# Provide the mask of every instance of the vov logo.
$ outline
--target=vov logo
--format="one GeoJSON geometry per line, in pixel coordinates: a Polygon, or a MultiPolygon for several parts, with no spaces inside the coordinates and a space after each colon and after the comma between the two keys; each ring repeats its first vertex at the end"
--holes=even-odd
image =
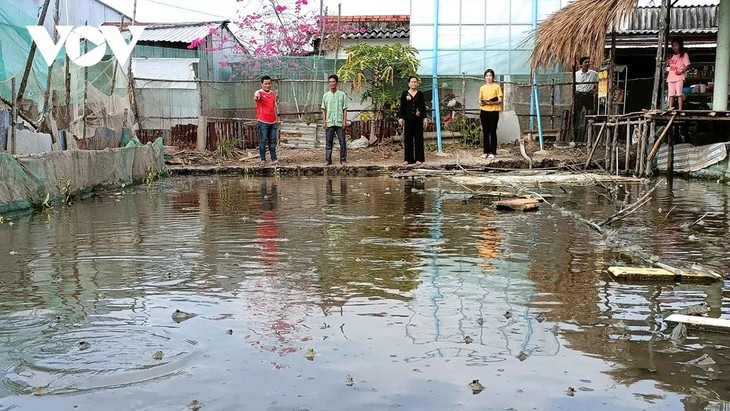
{"type": "Polygon", "coordinates": [[[107,44],[121,66],[125,64],[144,29],[144,26],[129,26],[129,30],[132,35],[130,42],[126,43],[121,33],[117,27],[109,26],[101,26],[97,28],[90,26],[56,26],[59,36],[58,42],[54,43],[46,28],[42,26],[26,26],[32,38],[45,61],[50,66],[57,56],[64,43],[66,47],[66,53],[70,60],[79,66],[88,67],[100,62],[106,53],[107,44]],[[82,39],[86,39],[96,47],[83,54],[82,39]]]}

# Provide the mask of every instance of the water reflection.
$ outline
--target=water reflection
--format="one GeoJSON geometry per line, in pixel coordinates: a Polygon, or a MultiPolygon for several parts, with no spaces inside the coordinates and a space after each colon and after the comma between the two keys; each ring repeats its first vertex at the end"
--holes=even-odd
{"type": "MultiPolygon", "coordinates": [[[[710,316],[728,316],[727,282],[708,286],[668,284],[617,284],[606,275],[605,267],[624,261],[605,247],[604,240],[579,223],[547,208],[529,214],[497,212],[443,180],[336,177],[305,179],[194,178],[168,180],[152,186],[106,194],[48,214],[14,216],[14,226],[0,225],[0,363],[5,375],[0,386],[0,409],[15,407],[34,409],[144,409],[153,404],[160,409],[182,409],[195,397],[212,409],[452,409],[518,408],[555,409],[643,409],[655,406],[698,410],[728,401],[728,336],[693,332],[678,346],[667,339],[665,314],[705,300],[712,307],[710,316]],[[199,315],[178,325],[169,317],[176,308],[199,315]],[[477,377],[488,389],[475,397],[466,384],[477,377]],[[702,368],[690,362],[706,353],[716,365],[702,368]],[[317,352],[312,362],[303,357],[308,347],[317,352]],[[342,384],[348,374],[354,377],[355,388],[342,384]],[[563,394],[568,385],[578,390],[573,398],[563,394]],[[162,361],[151,357],[157,350],[165,352],[162,361]],[[80,351],[81,340],[91,345],[80,351]]],[[[698,261],[719,271],[728,267],[728,189],[714,184],[676,180],[657,191],[649,204],[616,226],[616,237],[634,243],[677,264],[698,261]]],[[[597,189],[580,187],[554,201],[598,221],[616,210],[597,189]]],[[[629,186],[628,198],[639,198],[643,187],[629,186]]]]}

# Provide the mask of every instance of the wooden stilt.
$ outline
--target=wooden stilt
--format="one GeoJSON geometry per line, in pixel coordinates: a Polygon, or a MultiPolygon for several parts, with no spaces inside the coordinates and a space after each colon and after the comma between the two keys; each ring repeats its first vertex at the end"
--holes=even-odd
{"type": "Polygon", "coordinates": [[[596,149],[599,144],[602,135],[607,123],[603,122],[599,131],[596,137],[593,145],[585,164],[584,169],[587,169],[591,161],[596,149]]]}
{"type": "Polygon", "coordinates": [[[631,134],[632,127],[629,121],[627,121],[626,128],[626,139],[625,152],[624,173],[629,174],[630,151],[632,139],[632,132],[631,134]]]}

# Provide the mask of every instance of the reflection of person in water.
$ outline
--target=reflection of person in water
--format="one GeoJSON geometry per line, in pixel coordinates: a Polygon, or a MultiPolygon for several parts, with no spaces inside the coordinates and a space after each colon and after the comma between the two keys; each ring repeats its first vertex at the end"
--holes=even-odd
{"type": "Polygon", "coordinates": [[[269,192],[266,181],[262,181],[260,187],[261,208],[262,212],[258,220],[257,234],[262,243],[261,262],[267,266],[273,266],[277,264],[278,244],[277,211],[278,195],[276,183],[271,184],[271,191],[269,192]]]}
{"type": "Polygon", "coordinates": [[[419,224],[419,216],[423,214],[425,210],[425,196],[421,193],[413,191],[423,191],[426,183],[422,180],[412,179],[404,179],[404,209],[403,213],[406,218],[406,223],[404,226],[407,234],[413,235],[420,234],[425,230],[425,226],[419,224]]]}
{"type": "Polygon", "coordinates": [[[476,241],[476,245],[479,256],[482,260],[479,264],[480,267],[484,268],[485,274],[494,270],[494,266],[491,261],[499,257],[500,254],[499,247],[501,240],[497,229],[491,226],[490,221],[494,216],[494,212],[490,210],[480,215],[479,223],[482,227],[482,234],[476,241]]]}

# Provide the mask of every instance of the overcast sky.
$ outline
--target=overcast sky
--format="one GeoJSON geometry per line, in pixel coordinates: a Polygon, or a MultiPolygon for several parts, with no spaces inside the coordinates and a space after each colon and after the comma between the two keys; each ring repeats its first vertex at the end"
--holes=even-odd
{"type": "MultiPolygon", "coordinates": [[[[243,4],[248,3],[255,5],[248,9],[254,11],[262,1],[253,0],[238,2],[234,0],[137,0],[137,20],[143,22],[175,22],[204,21],[228,19],[236,19],[243,4]]],[[[410,14],[410,0],[324,0],[324,6],[328,8],[328,15],[337,15],[338,4],[342,4],[342,15],[383,14],[410,14]]],[[[100,0],[132,17],[134,6],[134,0],[100,0]]],[[[309,0],[309,7],[319,13],[319,0],[309,0]]]]}
{"type": "MultiPolygon", "coordinates": [[[[229,19],[236,19],[238,10],[246,3],[254,5],[249,10],[255,11],[262,0],[246,0],[239,2],[232,0],[137,0],[137,20],[144,22],[176,22],[205,21],[229,19]]],[[[324,4],[328,9],[328,15],[337,15],[338,4],[342,4],[342,15],[385,14],[410,14],[410,0],[324,0],[324,4]]],[[[132,17],[135,0],[100,0],[132,17]]],[[[718,4],[719,0],[679,0],[676,5],[718,4]]],[[[319,11],[320,0],[309,0],[309,5],[314,11],[319,11]]],[[[659,0],[640,0],[639,5],[647,5],[660,4],[659,0]]],[[[424,7],[432,4],[431,0],[418,0],[417,2],[424,7]]]]}

